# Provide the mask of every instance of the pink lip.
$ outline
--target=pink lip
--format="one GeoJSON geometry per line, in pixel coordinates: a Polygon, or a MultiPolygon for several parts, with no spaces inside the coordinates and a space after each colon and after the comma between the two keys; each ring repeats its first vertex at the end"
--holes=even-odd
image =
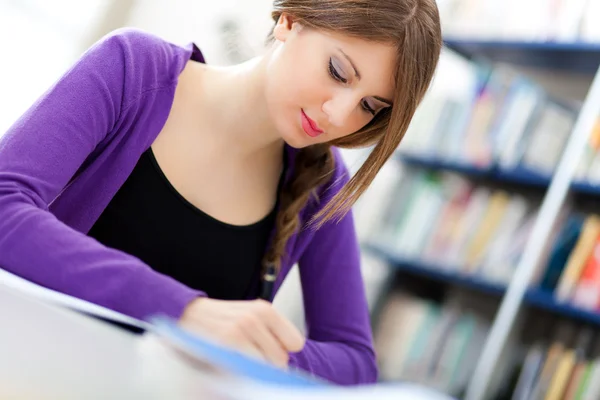
{"type": "Polygon", "coordinates": [[[305,132],[308,135],[312,137],[316,137],[323,133],[323,132],[324,131],[319,128],[317,123],[311,119],[305,114],[303,110],[301,110],[302,118],[302,126],[305,132]]]}

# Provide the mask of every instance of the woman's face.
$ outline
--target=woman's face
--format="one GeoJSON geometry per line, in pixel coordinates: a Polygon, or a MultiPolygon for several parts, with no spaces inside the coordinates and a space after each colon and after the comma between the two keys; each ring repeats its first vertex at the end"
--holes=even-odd
{"type": "Polygon", "coordinates": [[[390,107],[394,91],[394,75],[396,56],[396,49],[391,45],[376,43],[339,34],[313,30],[292,22],[285,14],[280,19],[274,30],[276,42],[267,64],[266,98],[270,115],[283,140],[293,147],[300,148],[318,143],[327,142],[349,135],[361,129],[385,108],[390,107]]]}

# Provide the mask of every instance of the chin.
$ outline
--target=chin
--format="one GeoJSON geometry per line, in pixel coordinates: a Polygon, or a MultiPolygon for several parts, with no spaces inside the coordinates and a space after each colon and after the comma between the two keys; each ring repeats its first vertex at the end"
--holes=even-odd
{"type": "Polygon", "coordinates": [[[291,147],[296,149],[300,149],[314,144],[310,137],[303,131],[301,127],[295,126],[287,121],[280,121],[283,122],[288,122],[287,124],[281,123],[279,125],[279,132],[281,132],[281,137],[286,144],[291,147]]]}
{"type": "Polygon", "coordinates": [[[307,143],[304,141],[298,140],[297,138],[283,137],[284,142],[289,146],[296,149],[301,149],[311,145],[311,143],[307,143]]]}

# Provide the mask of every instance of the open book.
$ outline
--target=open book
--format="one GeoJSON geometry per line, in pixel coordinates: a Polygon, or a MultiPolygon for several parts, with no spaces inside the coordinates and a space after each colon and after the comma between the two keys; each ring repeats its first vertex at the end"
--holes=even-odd
{"type": "Polygon", "coordinates": [[[251,358],[229,349],[224,348],[183,330],[170,320],[158,317],[153,320],[153,332],[186,354],[210,365],[217,373],[229,375],[232,381],[214,379],[213,391],[222,391],[224,398],[239,400],[350,400],[358,399],[389,400],[452,400],[451,398],[418,385],[410,384],[379,384],[342,387],[320,380],[301,371],[285,371],[258,360],[251,358]]]}

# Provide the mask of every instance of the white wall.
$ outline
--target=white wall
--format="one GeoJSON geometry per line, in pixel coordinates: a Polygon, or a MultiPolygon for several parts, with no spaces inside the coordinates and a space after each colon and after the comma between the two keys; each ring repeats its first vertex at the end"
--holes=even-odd
{"type": "Polygon", "coordinates": [[[225,19],[231,19],[238,23],[243,33],[244,43],[253,54],[258,54],[263,48],[264,39],[272,26],[270,15],[272,0],[222,0],[218,1],[200,0],[159,0],[139,1],[133,11],[128,25],[148,30],[176,43],[186,43],[192,40],[200,47],[209,63],[222,65],[230,63],[223,51],[222,39],[219,35],[219,27],[225,19]]]}
{"type": "Polygon", "coordinates": [[[40,94],[56,80],[74,59],[79,40],[96,15],[101,13],[104,5],[101,0],[89,0],[84,3],[71,0],[56,0],[49,2],[42,0],[0,0],[0,135],[21,115],[40,94]]]}
{"type": "Polygon", "coordinates": [[[222,0],[218,1],[198,0],[128,0],[134,6],[123,24],[117,16],[111,21],[105,21],[106,14],[111,8],[124,9],[122,0],[87,0],[83,2],[76,0],[0,0],[0,135],[65,71],[86,48],[110,29],[123,25],[142,28],[177,43],[184,44],[193,40],[201,49],[211,64],[226,64],[230,62],[223,50],[222,38],[218,33],[218,28],[225,18],[234,19],[239,25],[249,54],[254,55],[261,51],[264,39],[272,25],[270,17],[271,0],[222,0]]]}

